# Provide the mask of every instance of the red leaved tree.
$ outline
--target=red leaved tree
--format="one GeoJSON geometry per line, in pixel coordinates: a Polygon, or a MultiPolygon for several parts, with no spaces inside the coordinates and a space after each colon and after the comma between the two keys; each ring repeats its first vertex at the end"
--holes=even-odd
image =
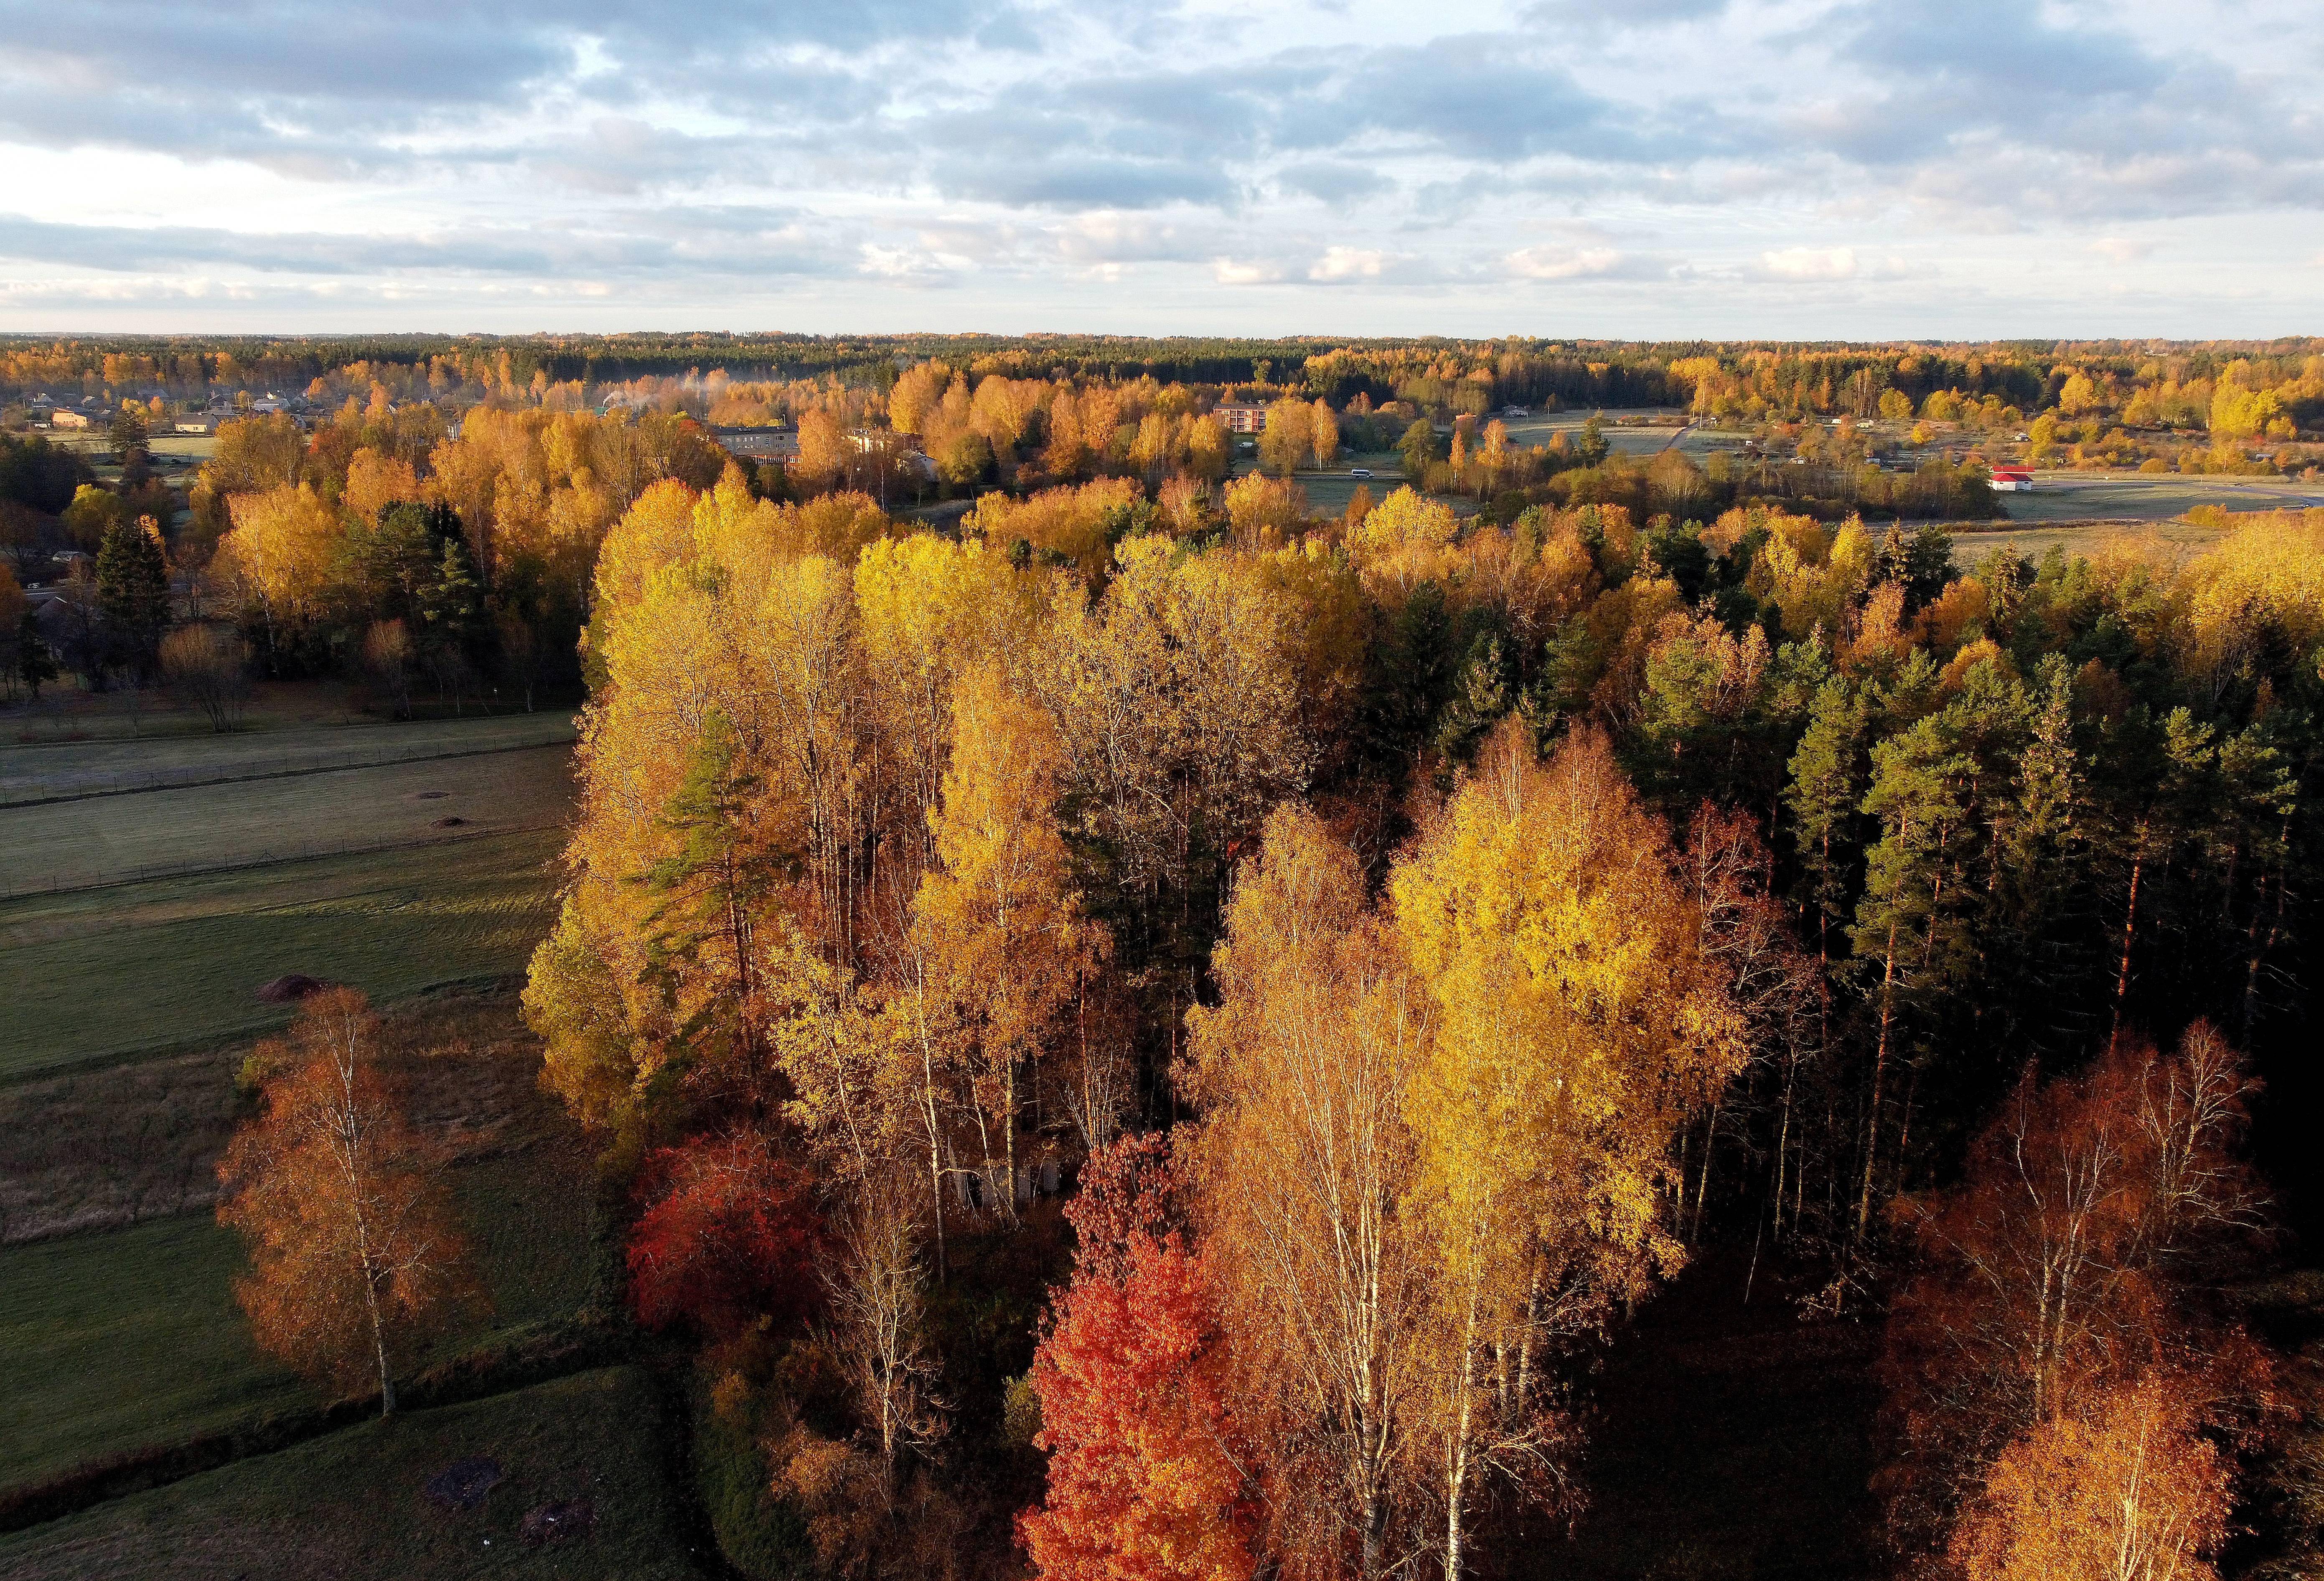
{"type": "Polygon", "coordinates": [[[632,1230],[627,1252],[632,1304],[640,1322],[653,1329],[685,1321],[713,1340],[733,1337],[761,1315],[793,1323],[808,1316],[821,1288],[815,1272],[823,1234],[810,1188],[797,1168],[773,1152],[763,1137],[740,1132],[726,1136],[697,1138],[650,1155],[642,1175],[648,1207],[632,1230]]]}
{"type": "Polygon", "coordinates": [[[1176,1226],[1180,1185],[1163,1142],[1128,1139],[1093,1156],[1070,1216],[1081,1238],[1074,1275],[1038,1350],[1031,1376],[1043,1412],[1036,1446],[1050,1453],[1047,1500],[1019,1518],[1020,1536],[1039,1574],[1054,1581],[1249,1581],[1257,1521],[1222,1379],[1221,1336],[1208,1265],[1176,1226]]]}

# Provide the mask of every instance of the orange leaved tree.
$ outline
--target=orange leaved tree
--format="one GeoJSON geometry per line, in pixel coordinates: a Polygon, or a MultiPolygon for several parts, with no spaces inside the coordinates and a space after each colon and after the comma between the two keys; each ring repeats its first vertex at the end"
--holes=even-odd
{"type": "Polygon", "coordinates": [[[288,1042],[262,1051],[279,1071],[265,1086],[262,1110],[238,1131],[220,1163],[220,1220],[244,1236],[254,1265],[235,1289],[260,1345],[301,1373],[343,1388],[357,1387],[375,1368],[384,1415],[393,1411],[395,1355],[481,1300],[447,1190],[428,1168],[427,1148],[404,1118],[400,1094],[378,1064],[378,1027],[362,994],[340,987],[309,999],[288,1042]]]}
{"type": "Polygon", "coordinates": [[[2271,1392],[2264,1354],[2237,1329],[2218,1320],[2194,1286],[2207,1258],[2265,1228],[2256,1180],[2239,1155],[2252,1083],[2238,1056],[2208,1023],[2196,1022],[2167,1057],[2144,1041],[2122,1043],[2080,1076],[2039,1082],[2030,1071],[1970,1150],[1963,1179],[1950,1188],[1900,1202],[1895,1212],[1915,1238],[1921,1266],[1891,1307],[1885,1361],[1898,1456],[1880,1478],[1890,1496],[1893,1535],[1907,1548],[1932,1543],[1950,1508],[2009,1466],[2084,1442],[2122,1390],[2151,1390],[2155,1376],[2191,1381],[2214,1427],[2230,1409],[2248,1418],[2264,1413],[2271,1392]]]}
{"type": "Polygon", "coordinates": [[[1412,1184],[1413,1144],[1401,1105],[1429,1021],[1378,914],[1367,906],[1360,864],[1311,810],[1286,803],[1268,818],[1261,850],[1240,868],[1214,964],[1222,1003],[1192,1012],[1187,1086],[1204,1113],[1191,1153],[1204,1254],[1222,1273],[1217,1296],[1237,1405],[1262,1451],[1258,1472],[1270,1547],[1286,1576],[1380,1577],[1393,1568],[1415,1467],[1406,1447],[1425,1392],[1413,1356],[1429,1296],[1397,1204],[1412,1184]]]}
{"type": "Polygon", "coordinates": [[[2217,1581],[2211,1558],[2225,1541],[2234,1504],[2233,1464],[2206,1430],[2217,1427],[2212,1392],[2197,1375],[2157,1371],[2133,1382],[2098,1390],[2075,1407],[2042,1419],[2003,1450],[1952,1533],[1950,1557],[1967,1581],[2217,1581]]]}
{"type": "Polygon", "coordinates": [[[1044,1505],[1019,1517],[1019,1533],[1039,1575],[1047,1581],[1248,1581],[1254,1571],[1255,1511],[1246,1491],[1245,1450],[1227,1399],[1224,1346],[1209,1259],[1186,1246],[1172,1202],[1183,1193],[1166,1139],[1129,1138],[1091,1156],[1079,1196],[1067,1210],[1081,1238],[1074,1275],[1038,1350],[1032,1372],[1043,1423],[1035,1443],[1050,1454],[1044,1505]]]}

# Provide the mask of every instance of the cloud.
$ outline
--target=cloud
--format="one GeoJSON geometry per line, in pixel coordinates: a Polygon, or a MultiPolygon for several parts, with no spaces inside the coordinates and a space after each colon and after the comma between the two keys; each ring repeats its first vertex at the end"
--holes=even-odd
{"type": "Polygon", "coordinates": [[[1379,249],[1363,249],[1342,245],[1333,245],[1307,269],[1306,277],[1312,282],[1333,282],[1368,279],[1376,281],[1381,275],[1386,254],[1379,249]]]}
{"type": "Polygon", "coordinates": [[[1333,205],[1373,198],[1393,190],[1394,183],[1376,170],[1348,162],[1333,161],[1311,161],[1288,165],[1276,171],[1276,180],[1283,188],[1333,205]]]}
{"type": "Polygon", "coordinates": [[[1286,272],[1280,264],[1261,261],[1240,261],[1222,255],[1213,262],[1213,277],[1218,284],[1225,286],[1242,286],[1277,282],[1284,279],[1286,272]]]}
{"type": "Polygon", "coordinates": [[[1074,217],[1056,229],[1056,241],[1059,255],[1080,264],[1118,264],[1164,262],[1187,263],[1210,260],[1218,254],[1218,239],[1212,227],[1158,219],[1150,215],[1103,212],[1074,217]]]}
{"type": "Polygon", "coordinates": [[[1759,259],[1760,272],[1768,278],[1789,281],[1812,282],[1840,281],[1854,277],[1858,272],[1858,259],[1853,247],[1820,248],[1796,246],[1761,253],[1759,259]]]}
{"type": "Polygon", "coordinates": [[[1523,19],[1532,25],[1548,28],[1580,28],[1592,30],[1636,30],[1702,20],[1721,14],[1728,7],[1728,0],[1539,0],[1523,12],[1523,19]]]}
{"type": "Polygon", "coordinates": [[[983,160],[947,160],[933,172],[936,187],[948,195],[1021,207],[1142,208],[1178,202],[1221,204],[1233,198],[1234,185],[1214,168],[1176,162],[1060,155],[1027,166],[997,165],[983,160]]]}
{"type": "Polygon", "coordinates": [[[198,227],[137,227],[66,225],[0,213],[0,258],[110,273],[229,268],[262,274],[340,276],[429,273],[526,279],[605,273],[635,274],[685,270],[744,274],[834,273],[846,267],[842,254],[798,236],[767,227],[743,235],[693,236],[663,229],[586,233],[493,227],[422,235],[387,233],[253,233],[198,227]]]}
{"type": "Polygon", "coordinates": [[[2288,3],[2256,17],[2223,0],[1543,0],[1508,11],[1363,16],[1333,0],[1199,16],[1116,0],[1065,9],[1008,0],[889,0],[733,8],[698,0],[512,0],[495,7],[387,6],[372,0],[80,0],[20,11],[0,58],[0,139],[10,157],[0,310],[36,328],[23,283],[75,272],[161,304],[234,300],[350,300],[372,281],[417,304],[610,290],[609,314],[656,290],[726,311],[738,280],[838,282],[865,302],[939,283],[1037,315],[1083,289],[1095,319],[1148,322],[1260,299],[1222,288],[1268,282],[1333,303],[1351,332],[1390,320],[1422,334],[1469,310],[1496,330],[1513,282],[1594,282],[1585,299],[1690,331],[1720,310],[1747,333],[1754,312],[1895,310],[1913,331],[1939,327],[1906,282],[1944,262],[1949,323],[2038,291],[2077,312],[2073,272],[2139,264],[2140,300],[2303,306],[2314,282],[2295,263],[2324,249],[2324,124],[2288,3]]]}
{"type": "Polygon", "coordinates": [[[1549,245],[1525,248],[1505,254],[1500,263],[1505,272],[1517,278],[1535,280],[1562,280],[1607,274],[1618,269],[1624,262],[1624,254],[1609,246],[1567,247],[1549,245]]]}
{"type": "Polygon", "coordinates": [[[1415,143],[1462,158],[1507,162],[1552,152],[1628,160],[1648,157],[1652,116],[1627,112],[1581,87],[1570,71],[1531,42],[1489,34],[1437,39],[1417,49],[1373,49],[1351,55],[1347,66],[1313,62],[1314,79],[1282,105],[1272,132],[1281,145],[1305,149],[1332,148],[1368,134],[1393,143],[1415,143]]]}

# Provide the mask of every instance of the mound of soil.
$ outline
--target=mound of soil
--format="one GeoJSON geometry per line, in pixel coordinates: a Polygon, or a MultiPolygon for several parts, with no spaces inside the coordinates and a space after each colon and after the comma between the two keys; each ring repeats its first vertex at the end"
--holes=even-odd
{"type": "Polygon", "coordinates": [[[481,1505],[493,1487],[502,1480],[503,1474],[499,1462],[488,1456],[475,1456],[457,1460],[429,1479],[423,1490],[430,1502],[446,1510],[473,1511],[481,1505]]]}
{"type": "Polygon", "coordinates": [[[596,1519],[593,1502],[587,1497],[568,1501],[554,1501],[537,1506],[525,1513],[520,1527],[520,1540],[530,1548],[586,1537],[593,1532],[596,1519]]]}
{"type": "Polygon", "coordinates": [[[447,816],[433,820],[431,827],[438,828],[448,828],[466,826],[469,820],[458,816],[447,816]]]}
{"type": "Polygon", "coordinates": [[[262,1002],[271,1003],[298,1003],[330,986],[327,982],[304,974],[290,973],[271,980],[257,989],[256,997],[262,1002]]]}

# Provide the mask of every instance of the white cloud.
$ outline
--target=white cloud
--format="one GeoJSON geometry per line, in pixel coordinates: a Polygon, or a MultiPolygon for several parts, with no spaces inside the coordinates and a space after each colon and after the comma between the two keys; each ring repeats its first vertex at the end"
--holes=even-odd
{"type": "Polygon", "coordinates": [[[1546,245],[1525,248],[1506,254],[1501,263],[1508,273],[1519,278],[1536,280],[1562,280],[1607,274],[1620,266],[1625,257],[1619,250],[1609,246],[1569,247],[1546,245]]]}
{"type": "Polygon", "coordinates": [[[1777,279],[1805,282],[1840,281],[1854,277],[1858,268],[1854,248],[1844,246],[1826,248],[1795,246],[1760,254],[1760,268],[1766,276],[1777,279]]]}
{"type": "Polygon", "coordinates": [[[541,328],[546,300],[595,326],[927,328],[926,286],[945,284],[964,323],[1177,331],[1508,332],[1512,282],[1590,282],[1564,296],[1591,319],[1536,327],[1596,334],[2275,334],[2309,327],[2312,257],[2324,258],[2324,156],[2310,85],[2282,46],[2301,18],[2291,0],[2255,21],[2245,0],[1950,1],[1538,0],[1429,11],[1333,0],[1195,6],[1201,51],[1183,47],[1184,14],[1033,8],[1029,0],[890,0],[740,11],[678,0],[650,14],[592,0],[518,0],[467,9],[313,0],[166,7],[143,0],[78,0],[24,11],[0,58],[0,329],[263,328],[268,307],[326,328],[541,328]],[[2089,284],[2128,275],[2138,288],[2117,312],[2089,284]]]}
{"type": "Polygon", "coordinates": [[[1213,277],[1220,285],[1240,286],[1275,282],[1284,279],[1284,272],[1280,265],[1262,261],[1240,261],[1223,256],[1214,260],[1213,277]]]}
{"type": "Polygon", "coordinates": [[[1363,249],[1342,245],[1332,245],[1307,270],[1307,279],[1317,282],[1338,282],[1362,279],[1378,279],[1382,272],[1385,254],[1379,249],[1363,249]]]}

